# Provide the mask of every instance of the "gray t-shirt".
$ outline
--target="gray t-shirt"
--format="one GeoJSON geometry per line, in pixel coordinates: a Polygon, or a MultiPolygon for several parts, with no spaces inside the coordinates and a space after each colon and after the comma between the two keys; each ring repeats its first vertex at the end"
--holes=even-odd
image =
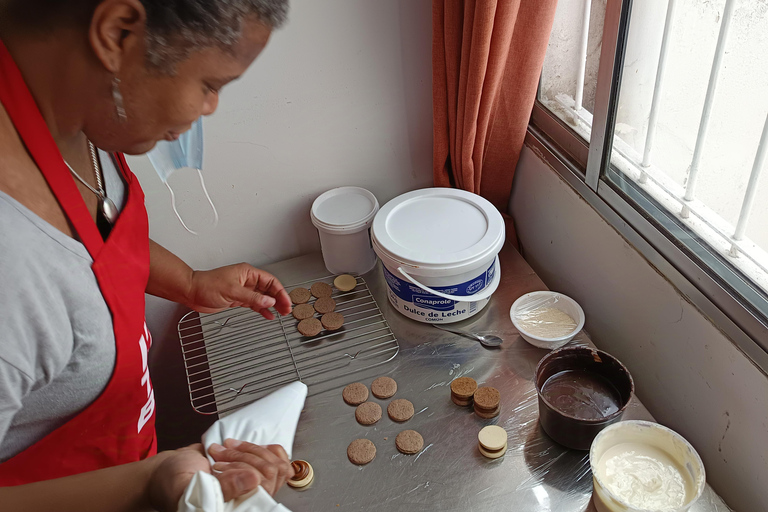
{"type": "MultiPolygon", "coordinates": [[[[0,191],[0,463],[29,447],[72,418],[95,400],[105,388],[113,372],[116,354],[112,318],[91,268],[93,260],[83,245],[56,229],[10,196],[0,191]]],[[[121,177],[107,154],[100,152],[107,194],[121,210],[123,205],[125,190],[121,177]]]]}

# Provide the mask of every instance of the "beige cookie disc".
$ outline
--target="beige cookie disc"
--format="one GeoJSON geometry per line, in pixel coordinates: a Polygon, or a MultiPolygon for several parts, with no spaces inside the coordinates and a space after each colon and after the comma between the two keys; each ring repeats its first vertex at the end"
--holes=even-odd
{"type": "Polygon", "coordinates": [[[355,413],[355,417],[358,422],[363,425],[372,425],[382,418],[382,410],[379,404],[372,402],[365,402],[357,407],[355,413]]]}
{"type": "Polygon", "coordinates": [[[292,302],[297,305],[302,304],[308,302],[311,296],[310,290],[299,287],[301,288],[296,288],[292,290],[289,294],[292,302]]]}
{"type": "Polygon", "coordinates": [[[324,328],[330,331],[334,331],[340,329],[344,322],[344,318],[342,314],[337,312],[331,312],[324,314],[321,318],[321,322],[324,328]]]}
{"type": "Polygon", "coordinates": [[[314,304],[314,308],[318,313],[323,314],[333,312],[336,306],[336,302],[332,298],[328,297],[323,297],[316,300],[314,304]]]}
{"type": "Polygon", "coordinates": [[[345,387],[342,393],[343,400],[350,405],[359,405],[367,401],[369,394],[368,389],[363,383],[352,383],[345,387]]]}
{"type": "Polygon", "coordinates": [[[480,430],[478,437],[478,441],[483,448],[488,451],[496,451],[502,449],[507,443],[508,435],[505,429],[496,425],[489,425],[480,430]]]}
{"type": "Polygon", "coordinates": [[[322,325],[319,319],[313,318],[307,318],[299,322],[297,326],[298,331],[304,336],[308,337],[312,337],[318,335],[322,329],[322,325]]]}
{"type": "Polygon", "coordinates": [[[393,421],[402,422],[409,420],[414,414],[414,406],[409,400],[403,399],[395,399],[388,405],[387,410],[389,416],[393,421]]]}
{"type": "Polygon", "coordinates": [[[423,448],[424,442],[422,436],[417,432],[413,430],[405,430],[398,434],[396,438],[396,446],[399,451],[405,454],[414,454],[419,452],[423,448]]]}
{"type": "Polygon", "coordinates": [[[312,482],[314,475],[313,468],[308,462],[301,460],[297,460],[290,463],[295,472],[294,477],[288,480],[287,483],[290,487],[297,488],[301,488],[306,486],[312,482]]]}
{"type": "Polygon", "coordinates": [[[495,450],[487,450],[481,445],[483,444],[478,443],[478,449],[483,456],[490,459],[495,459],[499,458],[505,454],[507,450],[507,444],[505,443],[501,449],[495,450]]]}
{"type": "Polygon", "coordinates": [[[397,392],[397,384],[391,377],[379,377],[372,382],[371,387],[371,391],[376,398],[385,399],[392,397],[397,392]]]}
{"type": "Polygon", "coordinates": [[[353,464],[362,465],[369,463],[375,458],[376,452],[376,447],[372,441],[363,438],[352,441],[347,449],[347,454],[348,458],[353,464]]]}
{"type": "Polygon", "coordinates": [[[328,284],[323,282],[316,282],[312,284],[310,290],[312,295],[317,298],[327,297],[331,296],[333,291],[332,287],[328,284]]]}
{"type": "Polygon", "coordinates": [[[355,277],[351,275],[347,274],[337,276],[334,280],[334,285],[339,291],[345,292],[353,290],[357,285],[357,281],[355,277]]]}
{"type": "Polygon", "coordinates": [[[292,311],[292,315],[298,320],[302,320],[313,317],[315,312],[315,308],[309,304],[299,304],[294,307],[292,311]]]}

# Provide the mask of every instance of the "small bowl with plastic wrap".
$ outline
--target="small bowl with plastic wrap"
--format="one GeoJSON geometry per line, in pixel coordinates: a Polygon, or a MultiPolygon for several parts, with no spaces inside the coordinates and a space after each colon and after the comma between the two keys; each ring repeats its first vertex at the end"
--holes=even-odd
{"type": "Polygon", "coordinates": [[[538,291],[523,295],[514,302],[510,310],[510,318],[513,324],[523,338],[529,343],[537,347],[551,350],[559,348],[570,342],[583,327],[585,322],[585,315],[582,309],[576,301],[561,293],[549,291],[538,291]]]}

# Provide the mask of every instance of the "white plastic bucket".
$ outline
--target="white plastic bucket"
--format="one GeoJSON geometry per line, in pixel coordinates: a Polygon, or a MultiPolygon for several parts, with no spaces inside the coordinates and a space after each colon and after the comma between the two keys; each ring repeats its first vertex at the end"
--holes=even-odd
{"type": "Polygon", "coordinates": [[[370,236],[370,228],[379,207],[376,197],[368,190],[358,187],[349,186],[332,189],[320,195],[313,203],[310,214],[312,222],[318,230],[325,267],[333,274],[349,273],[354,274],[362,274],[371,270],[376,262],[376,255],[372,248],[370,236]]]}
{"type": "Polygon", "coordinates": [[[393,307],[409,318],[427,323],[452,323],[471,317],[484,308],[499,285],[501,275],[498,256],[505,239],[505,228],[502,216],[490,202],[480,196],[461,190],[446,188],[427,188],[403,194],[384,205],[374,219],[371,235],[374,250],[382,261],[384,274],[388,288],[388,298],[393,307]]]}

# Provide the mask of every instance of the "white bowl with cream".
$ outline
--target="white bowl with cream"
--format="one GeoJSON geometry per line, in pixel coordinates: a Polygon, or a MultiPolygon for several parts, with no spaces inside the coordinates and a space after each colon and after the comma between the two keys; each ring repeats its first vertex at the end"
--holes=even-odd
{"type": "Polygon", "coordinates": [[[630,420],[617,423],[606,428],[597,435],[590,448],[590,464],[593,476],[593,501],[598,512],[683,512],[688,510],[702,494],[706,481],[704,466],[697,452],[684,438],[667,427],[648,421],[630,420]]]}
{"type": "Polygon", "coordinates": [[[585,315],[582,309],[576,301],[561,293],[549,291],[538,291],[523,295],[514,302],[510,310],[510,319],[522,337],[529,343],[537,347],[551,350],[565,346],[584,327],[585,315]]]}

